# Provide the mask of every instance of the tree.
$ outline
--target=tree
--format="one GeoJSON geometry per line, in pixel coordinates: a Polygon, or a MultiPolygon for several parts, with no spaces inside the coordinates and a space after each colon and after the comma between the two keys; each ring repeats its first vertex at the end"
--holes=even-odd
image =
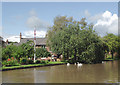
{"type": "Polygon", "coordinates": [[[104,58],[103,45],[102,41],[101,41],[99,36],[97,35],[93,29],[93,24],[87,25],[87,21],[86,23],[85,18],[83,18],[79,21],[75,21],[71,18],[68,18],[64,16],[59,17],[55,18],[54,24],[48,32],[47,40],[48,38],[47,46],[48,44],[51,48],[51,50],[57,54],[61,54],[63,55],[65,60],[72,59],[72,61],[76,62],[78,61],[86,63],[94,63],[101,62],[103,59],[104,58]]]}
{"type": "Polygon", "coordinates": [[[12,45],[14,44],[8,45],[7,44],[6,48],[3,48],[2,51],[2,59],[3,61],[8,59],[9,58],[13,57],[17,59],[19,62],[20,58],[25,57],[33,57],[34,51],[33,44],[32,46],[32,41],[30,41],[26,43],[21,44],[23,45],[18,46],[12,45]]]}
{"type": "Polygon", "coordinates": [[[115,52],[117,52],[119,47],[118,38],[119,37],[111,33],[107,33],[107,35],[103,37],[103,40],[108,47],[108,51],[111,52],[112,56],[112,60],[113,58],[114,51],[115,52]]]}
{"type": "Polygon", "coordinates": [[[36,54],[37,58],[42,57],[47,57],[52,55],[44,48],[37,48],[36,50],[36,54]]]}
{"type": "Polygon", "coordinates": [[[2,50],[2,60],[7,60],[8,58],[15,57],[16,52],[17,48],[17,46],[10,44],[12,45],[7,45],[5,49],[4,47],[2,50]]]}
{"type": "Polygon", "coordinates": [[[33,58],[34,54],[34,46],[33,41],[29,41],[27,42],[22,44],[21,47],[21,48],[20,47],[18,53],[21,53],[21,56],[26,57],[33,58]],[[20,49],[23,49],[24,50],[20,52],[20,49]]]}

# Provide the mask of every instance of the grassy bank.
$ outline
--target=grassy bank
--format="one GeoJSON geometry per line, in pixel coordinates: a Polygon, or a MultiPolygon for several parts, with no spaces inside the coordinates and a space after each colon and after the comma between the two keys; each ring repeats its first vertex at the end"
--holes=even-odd
{"type": "Polygon", "coordinates": [[[110,58],[106,58],[106,59],[103,60],[105,61],[109,61],[120,60],[117,58],[112,58],[114,59],[110,58]]]}
{"type": "Polygon", "coordinates": [[[2,67],[0,70],[4,71],[9,70],[22,69],[29,68],[38,67],[47,66],[60,65],[65,64],[65,62],[48,62],[50,63],[40,64],[34,64],[24,65],[14,66],[6,67],[2,67]]]}

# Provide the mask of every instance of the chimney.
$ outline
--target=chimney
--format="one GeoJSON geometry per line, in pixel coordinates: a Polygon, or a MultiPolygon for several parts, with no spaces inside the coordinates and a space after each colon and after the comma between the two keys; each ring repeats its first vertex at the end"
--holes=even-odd
{"type": "Polygon", "coordinates": [[[6,41],[6,45],[8,45],[8,38],[6,41]]]}
{"type": "Polygon", "coordinates": [[[21,31],[20,33],[20,42],[22,38],[22,36],[21,31]]]}

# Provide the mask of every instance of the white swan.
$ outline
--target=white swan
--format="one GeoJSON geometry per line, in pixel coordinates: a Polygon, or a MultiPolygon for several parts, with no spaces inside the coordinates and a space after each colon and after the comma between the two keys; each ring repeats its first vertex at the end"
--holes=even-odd
{"type": "Polygon", "coordinates": [[[67,66],[71,65],[69,64],[71,63],[67,63],[67,66]]]}
{"type": "Polygon", "coordinates": [[[77,63],[78,66],[82,66],[82,63],[77,62],[78,64],[77,63]]]}

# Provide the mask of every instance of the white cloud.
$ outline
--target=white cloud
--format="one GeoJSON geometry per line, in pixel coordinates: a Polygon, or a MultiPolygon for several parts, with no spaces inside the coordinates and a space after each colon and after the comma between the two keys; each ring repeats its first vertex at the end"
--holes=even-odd
{"type": "Polygon", "coordinates": [[[90,15],[89,11],[87,10],[84,11],[86,17],[89,17],[90,15]]]}
{"type": "Polygon", "coordinates": [[[101,18],[97,20],[96,24],[94,25],[94,29],[97,30],[95,31],[99,33],[99,35],[103,36],[107,33],[119,34],[118,33],[118,18],[117,14],[112,14],[111,12],[107,11],[105,11],[102,15],[102,17],[101,18]]]}
{"type": "MultiPolygon", "coordinates": [[[[22,34],[26,37],[34,37],[34,31],[30,30],[31,31],[27,31],[22,34]]],[[[46,31],[36,31],[36,37],[45,37],[46,33],[46,31]]]]}
{"type": "Polygon", "coordinates": [[[47,30],[47,29],[49,25],[48,23],[40,19],[39,18],[37,15],[37,13],[33,10],[31,10],[29,14],[30,14],[30,17],[28,18],[26,23],[27,23],[28,28],[30,28],[35,29],[33,28],[37,29],[42,30],[47,30]]]}
{"type": "MultiPolygon", "coordinates": [[[[3,36],[3,38],[5,42],[8,38],[8,41],[16,42],[20,42],[20,36],[18,35],[7,35],[3,36]]],[[[30,30],[31,31],[26,31],[22,33],[22,38],[34,38],[34,31],[30,30]]],[[[46,31],[36,31],[36,38],[44,38],[46,34],[46,31]]]]}
{"type": "Polygon", "coordinates": [[[92,23],[94,23],[94,28],[99,35],[102,36],[106,35],[106,33],[112,33],[117,35],[118,33],[118,18],[117,14],[113,14],[109,11],[105,11],[104,13],[95,14],[97,15],[87,17],[87,15],[87,14],[91,14],[87,11],[83,12],[85,13],[85,17],[86,16],[89,22],[90,21],[92,23]]]}
{"type": "Polygon", "coordinates": [[[13,35],[12,37],[12,35],[10,36],[3,37],[3,39],[5,42],[8,38],[8,41],[16,42],[20,42],[20,37],[18,36],[13,35]]]}

